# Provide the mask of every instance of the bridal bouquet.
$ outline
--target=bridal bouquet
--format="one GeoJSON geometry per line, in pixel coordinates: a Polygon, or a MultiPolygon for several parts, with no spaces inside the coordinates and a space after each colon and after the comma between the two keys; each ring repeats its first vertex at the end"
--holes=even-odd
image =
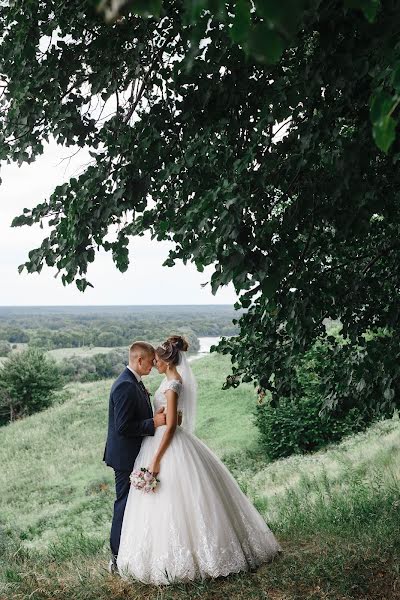
{"type": "Polygon", "coordinates": [[[130,479],[132,486],[147,493],[151,492],[155,492],[157,486],[160,480],[155,476],[147,469],[142,467],[140,470],[133,470],[130,476],[130,479]]]}

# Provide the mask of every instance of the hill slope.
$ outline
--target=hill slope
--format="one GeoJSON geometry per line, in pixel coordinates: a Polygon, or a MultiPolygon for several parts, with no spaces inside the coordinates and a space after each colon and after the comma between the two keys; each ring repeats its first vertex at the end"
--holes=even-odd
{"type": "MultiPolygon", "coordinates": [[[[65,402],[0,430],[0,523],[12,523],[26,546],[42,547],[66,532],[80,528],[94,535],[106,535],[112,507],[113,473],[102,461],[107,425],[109,392],[112,380],[70,385],[64,391],[65,402]]],[[[213,356],[193,362],[199,389],[197,433],[213,450],[220,454],[237,451],[244,447],[255,447],[257,433],[251,414],[255,396],[252,386],[226,392],[221,390],[224,374],[228,372],[228,362],[225,357],[213,356]]],[[[146,381],[153,392],[158,386],[161,376],[153,374],[146,381]]]]}
{"type": "MultiPolygon", "coordinates": [[[[181,600],[191,598],[210,600],[230,599],[298,600],[304,598],[324,600],[394,600],[399,597],[400,525],[400,424],[398,418],[376,424],[367,431],[313,455],[292,457],[269,464],[257,447],[257,431],[251,419],[255,393],[250,385],[222,393],[220,388],[229,367],[226,358],[211,356],[193,364],[199,383],[199,413],[197,434],[225,460],[242,487],[257,505],[284,548],[284,556],[256,572],[159,590],[109,576],[105,569],[108,556],[108,538],[113,499],[112,471],[101,463],[104,442],[110,381],[67,386],[64,403],[0,430],[0,556],[0,600],[24,600],[28,597],[46,600],[99,600],[146,599],[181,600]]],[[[154,391],[160,377],[152,375],[150,383],[154,391]]]]}

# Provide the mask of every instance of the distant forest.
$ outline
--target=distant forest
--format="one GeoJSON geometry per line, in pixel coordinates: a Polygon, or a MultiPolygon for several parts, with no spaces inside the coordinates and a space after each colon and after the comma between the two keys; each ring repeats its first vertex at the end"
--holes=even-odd
{"type": "Polygon", "coordinates": [[[229,336],[237,334],[237,326],[231,321],[239,315],[232,306],[227,305],[159,306],[106,306],[0,307],[0,341],[11,345],[22,343],[45,350],[58,348],[101,347],[117,347],[126,346],[136,339],[144,339],[157,344],[173,333],[181,333],[188,337],[192,351],[197,351],[199,346],[198,337],[213,336],[229,336]]]}

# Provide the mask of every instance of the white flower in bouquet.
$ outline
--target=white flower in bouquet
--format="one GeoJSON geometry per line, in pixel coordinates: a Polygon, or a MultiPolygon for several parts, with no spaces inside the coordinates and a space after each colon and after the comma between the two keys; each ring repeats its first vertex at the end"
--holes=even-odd
{"type": "Polygon", "coordinates": [[[139,470],[133,470],[130,476],[131,485],[137,489],[143,491],[147,493],[151,492],[155,492],[156,488],[159,483],[159,479],[152,473],[146,468],[143,467],[139,470]]]}

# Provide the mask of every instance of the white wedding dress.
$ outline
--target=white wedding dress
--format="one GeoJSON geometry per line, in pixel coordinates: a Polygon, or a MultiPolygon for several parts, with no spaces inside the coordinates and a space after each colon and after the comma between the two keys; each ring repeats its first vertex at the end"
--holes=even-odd
{"type": "MultiPolygon", "coordinates": [[[[235,480],[221,461],[199,438],[178,426],[171,442],[160,463],[159,485],[154,493],[146,493],[131,486],[124,515],[117,564],[122,577],[130,576],[145,583],[166,584],[176,581],[190,581],[200,578],[224,576],[254,568],[269,560],[281,549],[273,534],[259,513],[240,489],[235,480]]],[[[161,441],[166,426],[157,427],[154,437],[145,437],[133,469],[149,466],[161,441]]],[[[154,396],[154,410],[166,405],[165,390],[172,389],[178,393],[178,408],[184,415],[185,407],[182,401],[182,384],[178,381],[165,378],[154,396]]]]}

